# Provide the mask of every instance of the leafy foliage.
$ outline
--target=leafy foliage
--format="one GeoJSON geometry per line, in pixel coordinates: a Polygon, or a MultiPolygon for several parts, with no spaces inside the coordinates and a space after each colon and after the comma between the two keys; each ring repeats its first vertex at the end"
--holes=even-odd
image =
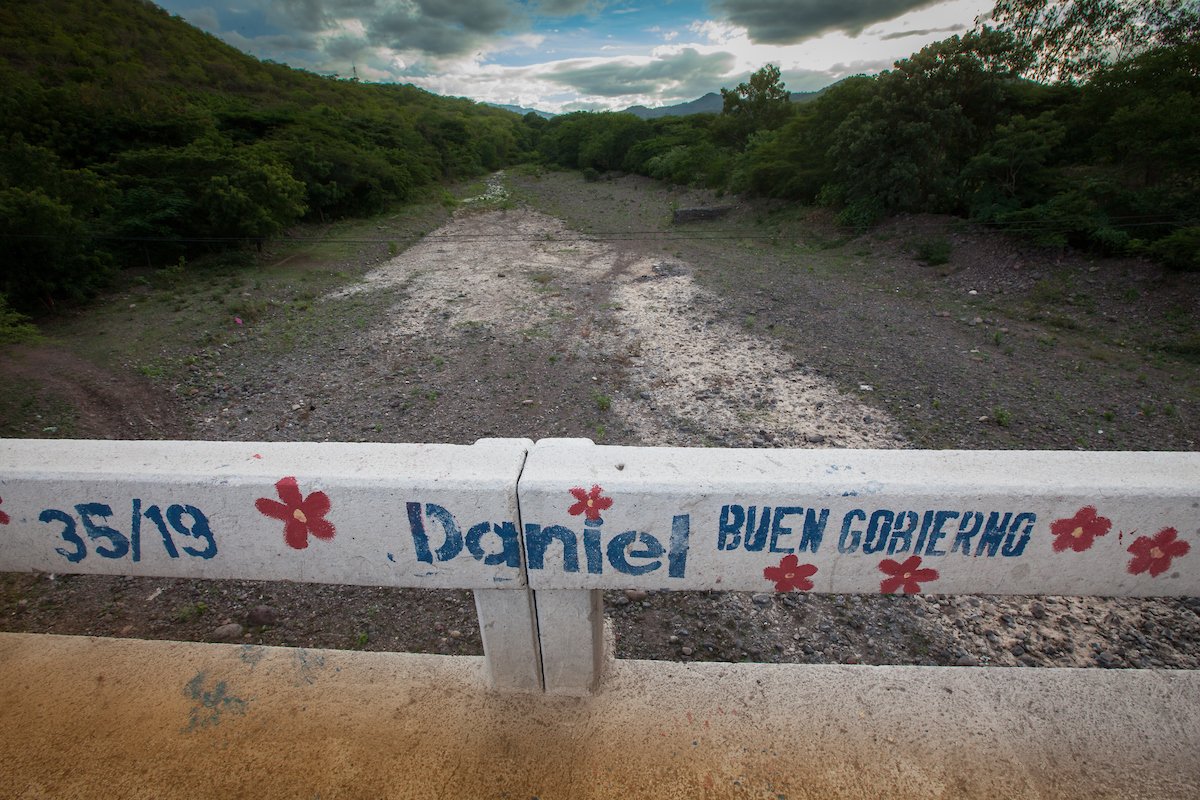
{"type": "Polygon", "coordinates": [[[734,90],[720,89],[723,102],[722,117],[722,128],[736,141],[744,141],[749,134],[756,131],[771,130],[780,126],[787,118],[790,112],[790,93],[786,90],[778,65],[768,64],[751,75],[748,82],[740,83],[734,90]]]}
{"type": "Polygon", "coordinates": [[[1200,8],[1194,0],[997,0],[991,22],[1011,34],[1027,48],[1031,58],[1028,68],[1031,77],[1072,81],[1089,77],[1114,63],[1154,49],[1195,40],[1200,26],[1200,8]]]}
{"type": "Polygon", "coordinates": [[[375,212],[409,198],[423,186],[493,170],[523,156],[530,132],[519,116],[464,100],[441,98],[410,86],[365,84],[320,76],[248,57],[143,0],[101,0],[83,5],[66,0],[22,1],[0,5],[0,235],[6,255],[0,263],[0,288],[16,309],[35,310],[87,296],[103,285],[117,263],[154,261],[171,263],[196,251],[241,246],[272,236],[301,219],[327,219],[375,212]]]}
{"type": "MultiPolygon", "coordinates": [[[[1147,255],[1179,269],[1197,269],[1196,228],[1200,207],[1200,43],[1177,28],[1187,9],[1147,0],[1128,21],[1152,44],[1115,63],[1091,62],[1088,81],[1047,84],[1027,79],[1046,58],[1062,62],[1051,33],[982,28],[932,44],[878,76],[846,78],[804,105],[777,105],[784,94],[777,69],[769,65],[735,90],[723,92],[727,113],[641,122],[629,115],[579,114],[546,122],[538,150],[547,161],[567,166],[630,170],[668,181],[832,206],[842,223],[861,229],[894,212],[956,213],[1055,247],[1077,246],[1108,253],[1147,255]],[[1156,14],[1164,20],[1160,29],[1148,30],[1156,14]],[[631,132],[623,139],[612,136],[617,129],[631,132]],[[580,155],[603,152],[603,159],[580,155]]],[[[1126,36],[1129,31],[1105,28],[1113,35],[1126,36]]],[[[1075,0],[1076,14],[1087,9],[1075,0]]]]}
{"type": "Polygon", "coordinates": [[[13,344],[23,342],[33,341],[39,338],[39,332],[36,326],[30,321],[28,317],[10,308],[6,297],[0,293],[0,345],[13,344]]]}

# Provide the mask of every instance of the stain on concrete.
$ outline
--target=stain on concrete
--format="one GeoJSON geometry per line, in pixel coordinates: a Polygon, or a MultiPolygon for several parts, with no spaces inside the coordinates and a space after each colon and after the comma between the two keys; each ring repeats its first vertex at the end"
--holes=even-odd
{"type": "Polygon", "coordinates": [[[239,657],[242,662],[248,665],[253,669],[261,661],[265,654],[264,648],[260,646],[246,644],[241,646],[239,650],[239,657]]]}
{"type": "Polygon", "coordinates": [[[294,686],[315,684],[318,676],[325,668],[325,659],[323,655],[302,648],[298,648],[292,652],[295,669],[294,686]]]}
{"type": "Polygon", "coordinates": [[[304,650],[303,660],[321,677],[315,685],[295,680],[300,652],[270,647],[252,670],[230,646],[40,635],[0,634],[0,797],[279,798],[467,797],[602,800],[740,799],[835,800],[882,797],[892,800],[1064,800],[1135,797],[1159,800],[1200,797],[1200,673],[1190,671],[996,670],[616,661],[599,693],[584,699],[486,692],[478,658],[304,650]],[[78,676],[106,675],[104,692],[78,676]],[[118,692],[114,675],[138,675],[118,692]],[[220,732],[219,747],[196,746],[220,732]]]}
{"type": "Polygon", "coordinates": [[[189,710],[189,721],[185,728],[186,733],[219,724],[225,714],[245,715],[249,702],[230,693],[225,681],[213,679],[210,686],[205,672],[200,671],[184,686],[184,694],[196,704],[189,710]]]}

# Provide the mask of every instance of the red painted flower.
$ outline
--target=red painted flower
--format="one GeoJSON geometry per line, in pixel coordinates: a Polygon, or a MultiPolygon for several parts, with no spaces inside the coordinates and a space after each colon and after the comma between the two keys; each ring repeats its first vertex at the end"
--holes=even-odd
{"type": "Polygon", "coordinates": [[[613,505],[613,499],[601,496],[602,488],[598,485],[594,485],[589,492],[580,487],[576,487],[569,490],[571,494],[578,501],[567,510],[569,514],[575,516],[581,514],[586,514],[586,519],[595,521],[600,520],[600,512],[609,508],[613,505]]]}
{"type": "Polygon", "coordinates": [[[1175,528],[1168,527],[1161,530],[1153,537],[1139,536],[1127,550],[1134,555],[1127,567],[1129,573],[1135,575],[1148,571],[1152,577],[1156,577],[1169,570],[1172,559],[1186,555],[1190,550],[1190,543],[1177,540],[1177,532],[1175,528]]]}
{"type": "Polygon", "coordinates": [[[1082,508],[1071,518],[1057,520],[1051,524],[1051,532],[1056,538],[1053,544],[1054,552],[1061,552],[1069,548],[1077,552],[1083,552],[1091,547],[1096,537],[1106,535],[1112,527],[1112,522],[1107,518],[1098,516],[1095,506],[1087,506],[1082,508]]]}
{"type": "Polygon", "coordinates": [[[930,568],[919,568],[922,560],[920,556],[912,555],[902,563],[889,559],[883,559],[878,566],[879,570],[889,576],[881,581],[880,588],[881,593],[892,593],[900,589],[903,593],[914,594],[921,592],[920,582],[934,581],[940,577],[937,570],[930,568]]]}
{"type": "MultiPolygon", "coordinates": [[[[6,525],[10,523],[10,519],[9,515],[2,510],[0,510],[0,524],[6,525]]],[[[2,503],[2,498],[0,498],[0,503],[2,503]]]]}
{"type": "Polygon", "coordinates": [[[807,591],[813,589],[814,583],[808,579],[819,570],[816,566],[809,564],[799,564],[797,555],[792,554],[784,556],[778,566],[766,567],[763,572],[764,578],[775,583],[775,590],[783,592],[794,589],[798,591],[807,591]]]}
{"type": "Polygon", "coordinates": [[[335,534],[335,526],[324,518],[331,508],[331,503],[325,492],[315,491],[305,498],[300,491],[295,477],[285,477],[275,484],[282,503],[266,498],[256,500],[255,506],[262,514],[285,522],[285,542],[294,549],[307,549],[309,533],[321,540],[331,540],[335,534]]]}

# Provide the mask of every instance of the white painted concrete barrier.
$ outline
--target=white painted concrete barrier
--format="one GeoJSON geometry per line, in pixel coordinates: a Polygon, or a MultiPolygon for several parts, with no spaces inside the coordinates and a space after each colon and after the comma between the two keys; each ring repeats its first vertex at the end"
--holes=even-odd
{"type": "Polygon", "coordinates": [[[527,591],[521,556],[516,483],[531,441],[494,438],[470,446],[397,444],[334,444],[122,441],[0,440],[0,569],[203,578],[234,578],[405,587],[475,589],[481,631],[493,683],[507,689],[539,690],[541,682],[532,600],[527,591]]]}
{"type": "MultiPolygon", "coordinates": [[[[1034,594],[1134,596],[1200,595],[1200,455],[1189,453],[1131,453],[815,450],[730,450],[595,446],[588,440],[541,440],[529,454],[519,487],[529,584],[539,598],[550,589],[561,606],[573,588],[581,596],[574,604],[586,608],[585,595],[603,588],[708,589],[841,593],[1034,594]]],[[[563,632],[561,615],[548,620],[538,602],[542,641],[552,634],[559,646],[542,651],[545,674],[557,673],[559,690],[587,691],[600,677],[584,667],[597,662],[598,621],[563,632]]]]}
{"type": "Polygon", "coordinates": [[[8,518],[0,545],[0,569],[209,578],[236,578],[431,588],[496,588],[525,585],[518,531],[516,482],[531,441],[483,440],[474,445],[342,444],[0,440],[0,508],[8,518]]]}
{"type": "Polygon", "coordinates": [[[1200,454],[941,451],[750,450],[606,447],[582,439],[481,441],[472,446],[0,440],[0,570],[267,579],[475,590],[485,649],[496,686],[573,694],[593,689],[606,663],[599,589],[624,588],[874,593],[1128,595],[1200,595],[1200,454]]]}
{"type": "Polygon", "coordinates": [[[1192,453],[1106,453],[1006,451],[736,450],[596,446],[587,440],[541,440],[530,453],[519,486],[530,587],[537,589],[605,588],[770,590],[836,593],[1036,594],[1133,596],[1200,595],[1200,455],[1192,453]]]}

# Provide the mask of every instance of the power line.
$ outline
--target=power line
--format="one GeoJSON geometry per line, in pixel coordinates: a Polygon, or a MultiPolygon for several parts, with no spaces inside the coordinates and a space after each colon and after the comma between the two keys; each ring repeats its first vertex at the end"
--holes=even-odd
{"type": "MultiPolygon", "coordinates": [[[[482,233],[402,234],[387,238],[292,236],[275,237],[255,236],[225,237],[173,235],[169,236],[127,236],[111,234],[99,234],[88,237],[66,237],[53,234],[0,233],[0,239],[19,240],[47,240],[61,242],[100,241],[134,243],[187,244],[227,244],[263,242],[309,244],[393,244],[399,240],[451,244],[483,242],[689,241],[744,239],[799,242],[809,238],[802,235],[748,231],[734,228],[720,228],[686,233],[651,229],[644,230],[576,231],[556,234],[543,232],[517,233],[482,233]]],[[[1005,233],[1041,233],[1072,230],[1073,226],[1050,221],[1022,221],[971,222],[972,225],[1005,233]]],[[[1106,220],[1113,227],[1119,229],[1171,226],[1183,227],[1194,225],[1196,221],[1162,218],[1155,218],[1151,215],[1130,215],[1123,217],[1111,217],[1106,220]]],[[[914,230],[944,230],[947,226],[942,223],[907,222],[901,223],[914,230]]]]}

